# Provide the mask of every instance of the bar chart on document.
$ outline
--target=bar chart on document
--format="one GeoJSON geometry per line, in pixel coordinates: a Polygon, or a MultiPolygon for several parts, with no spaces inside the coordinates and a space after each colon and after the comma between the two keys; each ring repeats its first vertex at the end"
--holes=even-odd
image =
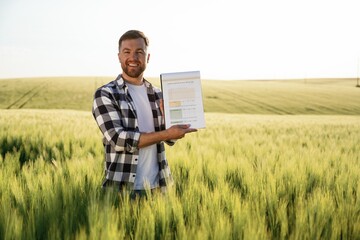
{"type": "Polygon", "coordinates": [[[201,81],[199,71],[191,71],[187,72],[162,73],[160,76],[164,102],[165,122],[166,128],[179,124],[190,124],[193,129],[205,128],[205,121],[203,105],[201,81]]]}

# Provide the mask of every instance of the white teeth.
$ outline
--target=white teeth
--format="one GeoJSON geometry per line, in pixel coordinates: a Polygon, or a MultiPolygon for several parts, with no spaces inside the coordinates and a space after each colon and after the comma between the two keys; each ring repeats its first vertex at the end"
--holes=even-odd
{"type": "Polygon", "coordinates": [[[129,66],[134,67],[138,66],[136,65],[138,64],[129,64],[129,66]]]}

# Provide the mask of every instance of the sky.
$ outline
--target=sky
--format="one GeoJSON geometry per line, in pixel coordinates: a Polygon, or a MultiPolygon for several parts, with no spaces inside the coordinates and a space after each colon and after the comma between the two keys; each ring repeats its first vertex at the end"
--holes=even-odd
{"type": "Polygon", "coordinates": [[[150,60],[145,73],[145,77],[157,77],[163,72],[200,71],[203,79],[276,79],[299,78],[359,77],[360,55],[360,20],[358,0],[202,0],[127,0],[0,0],[0,78],[55,76],[117,76],[121,71],[117,56],[118,39],[126,30],[135,29],[143,31],[150,40],[150,60]]]}

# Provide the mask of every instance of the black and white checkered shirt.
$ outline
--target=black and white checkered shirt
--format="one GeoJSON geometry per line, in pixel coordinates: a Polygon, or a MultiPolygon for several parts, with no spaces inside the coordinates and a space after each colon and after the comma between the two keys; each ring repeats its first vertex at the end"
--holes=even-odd
{"type": "MultiPolygon", "coordinates": [[[[105,151],[105,178],[103,187],[110,183],[119,185],[126,184],[133,184],[135,179],[139,152],[138,146],[140,135],[136,111],[134,107],[133,101],[129,93],[126,84],[120,74],[115,80],[97,89],[94,96],[94,100],[92,110],[93,115],[103,135],[103,140],[105,151]]],[[[165,129],[160,109],[159,102],[162,97],[161,91],[144,79],[144,83],[147,89],[147,93],[152,111],[155,131],[160,131],[165,129]]],[[[159,185],[164,188],[168,183],[172,182],[172,178],[169,166],[165,156],[165,151],[164,142],[157,143],[157,155],[159,166],[159,185]]]]}

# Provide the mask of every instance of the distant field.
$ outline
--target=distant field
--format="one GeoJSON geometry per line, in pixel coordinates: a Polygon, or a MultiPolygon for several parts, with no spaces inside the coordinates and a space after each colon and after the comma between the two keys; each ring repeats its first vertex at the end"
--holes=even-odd
{"type": "MultiPolygon", "coordinates": [[[[243,113],[248,114],[293,114],[360,115],[360,88],[355,87],[357,79],[303,79],[305,80],[273,81],[224,81],[202,80],[204,107],[206,112],[243,113]]],[[[69,109],[90,111],[93,95],[96,88],[112,80],[108,77],[53,77],[51,78],[44,78],[0,79],[0,109],[69,109]]],[[[159,86],[159,79],[150,79],[154,84],[159,86]]]]}

